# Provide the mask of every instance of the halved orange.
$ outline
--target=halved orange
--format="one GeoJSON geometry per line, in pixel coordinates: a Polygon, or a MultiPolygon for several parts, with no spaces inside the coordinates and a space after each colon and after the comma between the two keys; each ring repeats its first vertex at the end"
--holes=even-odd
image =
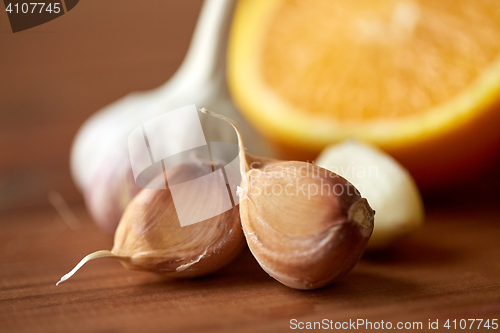
{"type": "Polygon", "coordinates": [[[494,158],[500,149],[500,5],[497,0],[383,0],[240,0],[235,11],[228,48],[228,82],[234,100],[246,118],[277,147],[284,157],[312,160],[327,145],[349,138],[367,141],[387,151],[408,168],[422,187],[433,187],[468,176],[494,158]]]}

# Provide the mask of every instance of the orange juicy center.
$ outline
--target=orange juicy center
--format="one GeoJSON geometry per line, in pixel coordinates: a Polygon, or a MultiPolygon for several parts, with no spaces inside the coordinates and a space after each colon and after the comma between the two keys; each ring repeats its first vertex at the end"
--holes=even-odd
{"type": "Polygon", "coordinates": [[[492,63],[500,53],[500,6],[498,0],[423,0],[419,1],[407,0],[358,0],[354,1],[338,0],[285,0],[268,21],[260,62],[262,75],[266,83],[283,99],[298,109],[343,120],[359,120],[403,117],[423,112],[450,99],[466,87],[492,63]]]}

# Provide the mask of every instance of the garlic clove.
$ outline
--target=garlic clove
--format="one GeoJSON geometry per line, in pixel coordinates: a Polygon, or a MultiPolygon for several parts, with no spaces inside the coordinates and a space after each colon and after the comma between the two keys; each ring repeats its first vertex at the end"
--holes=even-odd
{"type": "MultiPolygon", "coordinates": [[[[113,249],[109,251],[98,251],[85,257],[72,271],[64,276],[59,283],[68,279],[84,264],[90,260],[105,257],[112,257],[118,259],[126,268],[153,272],[168,277],[197,277],[214,272],[227,264],[236,257],[244,245],[244,239],[241,227],[238,206],[231,208],[223,213],[198,223],[182,227],[177,216],[170,188],[161,190],[144,189],[137,194],[127,207],[116,231],[113,249]]],[[[169,181],[180,182],[196,178],[204,174],[206,166],[202,166],[197,162],[190,162],[181,165],[170,171],[169,181]]],[[[214,190],[206,194],[213,206],[218,204],[212,198],[227,197],[229,192],[214,190]]],[[[164,175],[160,175],[152,182],[165,182],[164,175]]],[[[197,205],[193,205],[193,210],[197,210],[197,205]]]]}
{"type": "MultiPolygon", "coordinates": [[[[244,240],[241,229],[238,206],[233,208],[221,214],[202,222],[182,227],[176,214],[172,214],[175,209],[170,189],[160,190],[144,189],[136,197],[127,208],[115,235],[115,242],[112,251],[116,255],[128,257],[128,261],[122,262],[127,268],[144,270],[182,277],[193,277],[207,274],[217,270],[233,259],[239,252],[244,244],[244,240]]],[[[202,176],[202,173],[196,174],[199,169],[196,164],[188,164],[178,168],[176,174],[171,178],[181,182],[196,177],[202,176]]],[[[228,192],[215,189],[207,194],[207,198],[219,197],[224,198],[228,197],[228,192]]],[[[202,205],[193,202],[192,210],[202,209],[202,205]]],[[[161,177],[155,181],[165,181],[161,177]]],[[[180,199],[191,200],[187,197],[180,199]]]]}
{"type": "Polygon", "coordinates": [[[293,161],[283,161],[253,156],[244,153],[244,143],[236,124],[229,119],[202,108],[202,112],[209,114],[231,123],[237,132],[240,149],[240,163],[242,182],[239,190],[241,222],[247,242],[252,253],[263,269],[274,278],[287,286],[298,289],[316,289],[331,283],[351,270],[364,252],[373,229],[374,212],[354,187],[345,179],[328,170],[310,163],[293,161]]]}
{"type": "Polygon", "coordinates": [[[295,176],[295,171],[306,164],[302,162],[282,162],[262,166],[258,169],[252,169],[247,173],[248,179],[247,199],[240,202],[241,219],[248,245],[255,257],[266,272],[285,285],[298,289],[314,289],[327,285],[344,275],[353,268],[363,253],[373,229],[373,212],[365,199],[361,198],[354,187],[344,179],[315,165],[309,164],[309,171],[295,176]],[[319,176],[312,176],[325,172],[326,174],[319,176]]]}
{"type": "Polygon", "coordinates": [[[423,202],[417,186],[408,171],[390,156],[376,148],[356,141],[346,141],[346,142],[328,147],[319,156],[316,163],[346,178],[358,188],[363,196],[369,200],[370,204],[376,211],[376,225],[368,245],[369,250],[386,247],[396,240],[413,232],[421,226],[425,218],[423,202]]]}

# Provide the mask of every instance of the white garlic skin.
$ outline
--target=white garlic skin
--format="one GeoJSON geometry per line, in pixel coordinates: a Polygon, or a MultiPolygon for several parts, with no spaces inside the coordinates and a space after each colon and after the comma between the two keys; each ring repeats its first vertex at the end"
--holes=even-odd
{"type": "Polygon", "coordinates": [[[425,217],[423,202],[417,186],[409,172],[390,156],[375,147],[356,141],[347,141],[326,148],[320,155],[316,161],[318,165],[337,173],[348,180],[357,187],[363,196],[367,198],[373,209],[377,212],[374,231],[368,245],[368,249],[381,249],[389,246],[398,239],[410,234],[416,230],[423,224],[425,217]]]}
{"type": "Polygon", "coordinates": [[[108,234],[113,235],[119,223],[125,209],[128,204],[141,189],[135,182],[130,164],[129,156],[127,151],[123,150],[113,152],[103,161],[101,166],[95,172],[88,185],[83,192],[87,209],[99,228],[108,234]]]}

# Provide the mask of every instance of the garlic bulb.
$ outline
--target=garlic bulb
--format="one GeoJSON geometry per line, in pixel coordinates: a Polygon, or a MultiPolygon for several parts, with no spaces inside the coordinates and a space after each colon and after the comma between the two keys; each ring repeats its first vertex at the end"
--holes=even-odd
{"type": "Polygon", "coordinates": [[[359,189],[362,194],[369,200],[370,204],[377,212],[375,227],[367,248],[374,249],[386,247],[396,240],[413,232],[421,226],[424,220],[424,207],[419,191],[411,175],[396,161],[388,155],[372,146],[354,141],[349,141],[326,148],[321,154],[315,163],[338,174],[347,179],[359,189]]]}
{"type": "MultiPolygon", "coordinates": [[[[197,277],[216,271],[234,259],[244,245],[244,239],[241,228],[238,206],[234,207],[221,214],[198,223],[181,227],[175,208],[171,191],[168,187],[162,190],[150,189],[144,189],[135,196],[126,209],[115,234],[114,245],[111,251],[104,250],[95,252],[83,258],[73,270],[61,278],[58,284],[68,279],[84,264],[90,260],[106,257],[116,258],[127,268],[131,269],[148,271],[171,277],[197,277]]],[[[205,174],[205,165],[201,165],[198,160],[180,165],[170,172],[169,181],[181,183],[200,177],[205,174]]],[[[214,202],[213,198],[221,198],[220,202],[229,195],[225,190],[212,189],[206,196],[211,199],[211,205],[218,205],[219,200],[214,202]]],[[[165,182],[165,176],[161,175],[152,182],[165,182]]],[[[192,210],[199,209],[200,205],[193,204],[192,210]]],[[[190,200],[188,194],[180,200],[190,200]]]]}
{"type": "Polygon", "coordinates": [[[107,233],[113,235],[119,223],[125,209],[128,204],[132,199],[141,189],[135,182],[130,164],[128,151],[122,149],[114,151],[104,160],[102,166],[93,176],[86,187],[83,192],[86,205],[90,214],[101,229],[107,233]]]}
{"type": "MultiPolygon", "coordinates": [[[[74,140],[71,152],[71,174],[76,185],[85,195],[89,210],[96,219],[99,225],[107,231],[113,231],[117,224],[127,198],[131,198],[133,185],[126,180],[121,184],[121,175],[126,175],[130,170],[130,165],[120,164],[121,160],[114,162],[108,157],[116,152],[127,151],[127,138],[131,131],[145,121],[169,111],[188,105],[194,104],[215,108],[224,114],[237,118],[245,134],[252,137],[253,148],[266,156],[272,154],[262,139],[237,111],[229,95],[225,77],[226,60],[225,55],[227,38],[234,0],[205,0],[188,53],[181,66],[171,79],[161,86],[150,91],[132,93],[104,108],[90,117],[79,130],[74,140]],[[108,201],[101,203],[101,198],[108,201]]],[[[210,136],[211,141],[230,141],[234,132],[219,128],[204,126],[205,134],[210,136]]]]}
{"type": "Polygon", "coordinates": [[[363,253],[373,230],[374,211],[370,207],[368,203],[348,181],[332,172],[313,164],[293,161],[282,161],[252,156],[244,153],[244,144],[237,127],[231,120],[202,108],[203,112],[230,122],[238,133],[240,149],[240,167],[242,175],[242,182],[239,190],[241,222],[247,242],[252,253],[263,269],[274,278],[287,286],[298,289],[315,289],[331,283],[351,270],[363,253]]]}

